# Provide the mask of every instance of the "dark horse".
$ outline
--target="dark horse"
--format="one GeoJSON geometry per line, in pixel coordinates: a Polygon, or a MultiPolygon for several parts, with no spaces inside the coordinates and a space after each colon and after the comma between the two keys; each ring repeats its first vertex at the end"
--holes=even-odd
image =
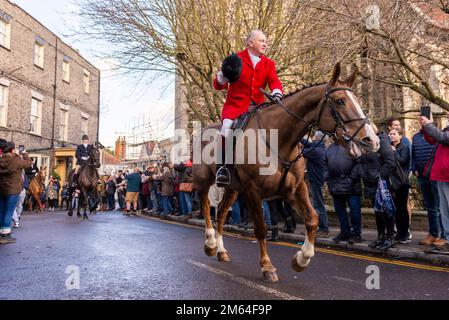
{"type": "Polygon", "coordinates": [[[258,141],[256,154],[262,147],[266,155],[266,147],[277,161],[271,174],[262,175],[260,170],[267,166],[257,158],[254,163],[237,162],[234,167],[231,185],[227,186],[218,209],[217,235],[211,222],[208,192],[215,179],[216,165],[214,161],[206,163],[203,155],[208,149],[210,157],[214,159],[216,154],[212,154],[209,141],[204,141],[205,129],[201,134],[201,139],[196,141],[196,150],[201,150],[201,163],[196,162],[193,166],[194,186],[199,194],[202,212],[205,218],[205,253],[209,256],[217,255],[218,261],[230,261],[230,256],[223,244],[223,225],[231,205],[236,199],[239,192],[243,194],[248,209],[254,221],[254,232],[259,244],[259,260],[265,280],[271,282],[279,281],[276,269],[271,262],[267,251],[266,230],[262,212],[262,200],[279,198],[292,204],[298,213],[304,217],[307,235],[300,251],[296,252],[292,261],[292,268],[298,272],[305,270],[314,254],[314,244],[318,221],[317,213],[311,205],[306,184],[304,180],[304,161],[298,142],[307,132],[311,133],[313,128],[319,129],[345,146],[348,152],[354,157],[358,156],[363,152],[377,151],[379,147],[379,140],[364,114],[351,88],[356,78],[357,69],[346,79],[340,82],[340,64],[335,64],[331,80],[327,83],[309,86],[288,95],[279,103],[272,103],[258,108],[250,119],[242,137],[238,138],[236,155],[249,159],[257,144],[244,144],[242,149],[238,148],[239,144],[249,130],[268,129],[262,144],[258,141]],[[278,148],[271,144],[271,133],[269,129],[277,129],[278,148]]]}
{"type": "MultiPolygon", "coordinates": [[[[83,219],[89,219],[86,212],[88,204],[97,203],[99,198],[97,188],[99,177],[97,170],[100,166],[100,154],[98,148],[93,148],[89,156],[89,158],[82,166],[79,171],[77,181],[73,181],[74,170],[70,171],[69,178],[70,183],[69,188],[69,207],[68,216],[73,216],[73,209],[72,205],[73,193],[77,187],[81,191],[78,202],[77,215],[79,219],[81,217],[80,210],[82,206],[84,208],[83,219]]],[[[90,209],[90,213],[95,212],[95,209],[90,209]]]]}

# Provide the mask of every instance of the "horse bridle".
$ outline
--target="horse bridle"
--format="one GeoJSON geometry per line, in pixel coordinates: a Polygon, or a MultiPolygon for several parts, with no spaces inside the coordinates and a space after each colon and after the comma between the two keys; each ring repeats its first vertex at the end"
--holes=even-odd
{"type": "Polygon", "coordinates": [[[337,91],[347,91],[354,92],[351,88],[338,87],[336,88],[331,88],[327,86],[324,98],[319,102],[320,108],[319,115],[317,121],[307,121],[302,117],[289,110],[281,101],[277,101],[271,98],[271,96],[265,90],[261,90],[272,102],[280,106],[289,114],[301,121],[305,123],[309,134],[316,128],[323,132],[325,136],[329,136],[338,141],[344,140],[347,143],[353,140],[363,127],[365,124],[369,124],[368,118],[358,118],[347,120],[343,120],[343,119],[336,109],[337,103],[331,96],[331,94],[337,91]],[[331,114],[336,124],[333,131],[322,130],[319,126],[323,112],[326,106],[330,107],[331,114]],[[350,135],[345,125],[356,121],[364,121],[355,131],[352,135],[350,135]]]}
{"type": "MultiPolygon", "coordinates": [[[[303,118],[290,110],[283,104],[281,100],[277,101],[273,99],[269,93],[262,89],[259,90],[274,103],[282,107],[284,111],[301,121],[304,122],[308,130],[306,143],[296,158],[291,161],[287,161],[281,158],[278,153],[278,158],[281,160],[284,171],[282,175],[280,183],[275,193],[275,195],[280,191],[286,179],[288,173],[290,169],[299,159],[313,151],[324,139],[328,135],[338,142],[343,141],[347,143],[351,142],[364,126],[370,122],[366,117],[344,120],[343,119],[336,109],[337,103],[331,96],[331,94],[337,91],[348,91],[353,92],[352,88],[346,88],[342,87],[330,88],[327,84],[324,98],[320,102],[320,109],[317,121],[307,121],[303,118]],[[327,104],[330,108],[331,114],[336,124],[334,129],[332,132],[320,129],[319,126],[324,109],[327,104]],[[317,128],[324,133],[320,141],[306,153],[303,151],[307,148],[312,132],[315,128],[317,128]],[[350,136],[345,124],[362,121],[361,126],[356,129],[354,133],[350,136]]],[[[260,127],[258,117],[256,116],[258,126],[260,127]]],[[[271,149],[266,140],[267,146],[271,149]]],[[[299,137],[298,142],[303,137],[299,137]]]]}
{"type": "MultiPolygon", "coordinates": [[[[328,135],[338,141],[342,140],[347,143],[351,142],[364,126],[369,123],[368,117],[358,118],[347,120],[343,120],[341,116],[336,109],[337,103],[330,95],[337,91],[348,91],[353,92],[352,88],[347,88],[339,87],[331,89],[327,85],[325,96],[325,100],[328,104],[330,108],[331,114],[336,124],[335,129],[331,132],[319,129],[326,135],[328,135]],[[362,124],[356,129],[352,135],[350,136],[345,124],[362,121],[362,124]]],[[[322,103],[317,122],[317,126],[318,128],[320,123],[322,114],[324,109],[325,103],[322,103]]]]}
{"type": "Polygon", "coordinates": [[[97,158],[93,156],[94,152],[94,150],[92,150],[90,155],[89,156],[90,163],[85,164],[88,166],[92,166],[97,167],[98,165],[98,163],[100,159],[97,159],[97,158]]]}

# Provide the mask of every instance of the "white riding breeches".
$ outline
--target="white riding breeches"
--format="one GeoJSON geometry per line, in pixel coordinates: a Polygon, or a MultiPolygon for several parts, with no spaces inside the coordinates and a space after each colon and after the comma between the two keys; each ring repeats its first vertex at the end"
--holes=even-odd
{"type": "Polygon", "coordinates": [[[224,137],[226,138],[230,135],[232,135],[232,131],[230,129],[232,125],[233,121],[234,120],[228,119],[223,119],[223,122],[220,134],[224,137]]]}

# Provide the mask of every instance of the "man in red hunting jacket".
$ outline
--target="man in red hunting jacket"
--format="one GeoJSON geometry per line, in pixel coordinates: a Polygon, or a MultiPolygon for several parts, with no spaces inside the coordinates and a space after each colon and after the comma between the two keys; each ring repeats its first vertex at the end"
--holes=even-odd
{"type": "MultiPolygon", "coordinates": [[[[228,57],[225,61],[222,68],[215,77],[213,85],[216,90],[228,89],[226,100],[222,112],[222,127],[221,134],[224,139],[232,135],[230,128],[234,119],[246,112],[251,104],[262,104],[265,100],[264,94],[260,92],[260,88],[265,89],[267,85],[272,92],[272,97],[278,102],[283,96],[283,90],[282,85],[278,78],[274,62],[263,55],[267,49],[267,42],[266,37],[262,31],[258,30],[252,30],[246,38],[246,44],[247,48],[243,51],[239,52],[233,57],[228,57]],[[232,58],[231,64],[231,68],[226,68],[225,62],[228,58],[232,58]]],[[[230,173],[225,164],[224,148],[225,144],[223,140],[222,146],[222,166],[217,170],[216,181],[219,186],[229,185],[230,181],[230,173]]]]}

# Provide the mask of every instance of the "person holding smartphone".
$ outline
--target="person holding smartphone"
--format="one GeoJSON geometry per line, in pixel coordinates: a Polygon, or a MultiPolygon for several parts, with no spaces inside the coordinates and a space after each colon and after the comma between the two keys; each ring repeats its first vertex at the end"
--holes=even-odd
{"type": "Polygon", "coordinates": [[[11,232],[12,218],[23,188],[22,175],[23,169],[29,167],[32,163],[27,154],[23,154],[23,158],[15,153],[15,144],[12,142],[6,142],[0,141],[0,148],[2,152],[0,158],[0,244],[14,243],[17,240],[11,236],[11,232]]]}
{"type": "Polygon", "coordinates": [[[442,130],[435,126],[433,122],[432,116],[430,113],[430,118],[423,116],[419,117],[424,131],[424,136],[427,141],[435,146],[432,154],[426,166],[425,166],[423,175],[429,178],[431,182],[436,180],[439,198],[439,208],[443,230],[442,235],[440,240],[433,243],[433,245],[436,249],[436,251],[449,254],[449,246],[448,242],[449,236],[449,161],[446,159],[449,159],[449,126],[442,130]]]}
{"type": "MultiPolygon", "coordinates": [[[[425,140],[423,127],[412,137],[412,166],[411,164],[412,173],[417,177],[420,190],[423,196],[424,206],[428,214],[429,232],[427,236],[419,242],[422,245],[431,245],[436,242],[438,244],[440,241],[440,234],[442,237],[442,228],[439,210],[439,199],[437,185],[437,181],[431,181],[428,177],[424,176],[424,169],[432,154],[434,146],[425,140]]],[[[430,119],[430,106],[423,106],[421,109],[421,116],[430,119]]]]}

